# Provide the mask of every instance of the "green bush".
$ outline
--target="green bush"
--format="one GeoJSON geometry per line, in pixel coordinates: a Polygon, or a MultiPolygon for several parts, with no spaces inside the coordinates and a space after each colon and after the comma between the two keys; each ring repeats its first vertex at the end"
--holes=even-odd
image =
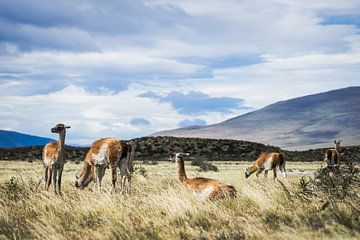
{"type": "Polygon", "coordinates": [[[191,163],[191,165],[200,167],[199,168],[199,171],[207,172],[208,171],[213,171],[218,172],[218,168],[210,162],[204,159],[198,158],[194,158],[191,163]]]}
{"type": "Polygon", "coordinates": [[[3,196],[9,201],[15,201],[15,202],[23,199],[27,197],[28,193],[28,192],[23,183],[20,183],[19,179],[15,178],[16,177],[11,177],[10,180],[7,181],[1,186],[0,191],[2,195],[3,196]]]}

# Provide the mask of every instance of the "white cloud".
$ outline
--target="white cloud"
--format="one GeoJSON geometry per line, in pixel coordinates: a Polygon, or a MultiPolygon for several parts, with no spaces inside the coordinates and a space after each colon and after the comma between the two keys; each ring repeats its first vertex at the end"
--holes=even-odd
{"type": "Polygon", "coordinates": [[[282,100],[335,89],[351,86],[358,86],[360,82],[359,78],[360,74],[360,52],[354,51],[335,54],[309,54],[287,58],[270,56],[264,57],[265,62],[249,66],[237,68],[219,69],[214,72],[215,78],[220,82],[224,83],[220,88],[218,84],[209,82],[203,89],[207,92],[213,95],[221,95],[228,94],[246,99],[246,104],[258,108],[282,100]]]}
{"type": "Polygon", "coordinates": [[[66,52],[42,51],[44,52],[29,52],[16,54],[15,56],[8,56],[0,57],[0,64],[3,74],[2,78],[0,74],[0,93],[4,95],[30,95],[38,93],[46,93],[59,90],[70,84],[74,84],[86,87],[93,90],[99,90],[104,89],[116,92],[127,88],[128,84],[134,81],[142,81],[147,82],[159,79],[177,79],[182,78],[196,74],[204,68],[203,66],[189,63],[184,63],[173,59],[169,59],[154,57],[138,51],[131,52],[125,51],[72,53],[66,52]],[[14,84],[21,85],[16,89],[12,88],[14,84]]]}
{"type": "Polygon", "coordinates": [[[89,119],[108,119],[110,120],[115,118],[115,115],[109,111],[103,110],[101,105],[96,105],[91,108],[83,111],[82,114],[83,117],[89,119]]]}
{"type": "Polygon", "coordinates": [[[116,136],[122,138],[127,138],[146,135],[153,132],[171,128],[177,126],[178,122],[185,117],[179,114],[167,103],[159,103],[150,99],[137,97],[143,91],[140,89],[132,89],[114,94],[96,94],[88,92],[81,87],[69,86],[60,91],[46,95],[22,96],[0,96],[1,109],[8,109],[12,114],[1,114],[2,118],[1,124],[8,125],[7,129],[56,138],[56,136],[50,133],[50,128],[57,123],[62,122],[71,126],[67,136],[67,142],[75,144],[89,144],[95,139],[106,136],[116,136]],[[135,126],[131,124],[131,120],[138,116],[143,117],[149,120],[150,125],[139,125],[135,126]]]}
{"type": "MultiPolygon", "coordinates": [[[[241,53],[276,54],[287,55],[296,53],[312,51],[321,52],[334,52],[345,49],[347,45],[343,40],[347,35],[357,34],[357,29],[352,26],[347,26],[321,25],[322,17],[317,9],[335,9],[332,4],[322,4],[322,8],[314,6],[311,8],[305,6],[309,3],[302,2],[297,5],[294,0],[289,2],[265,1],[167,1],[164,2],[175,4],[183,8],[192,17],[185,20],[181,29],[185,33],[177,39],[183,42],[176,45],[182,50],[174,53],[178,48],[168,49],[165,46],[165,50],[172,51],[174,55],[184,53],[190,55],[194,53],[209,57],[215,54],[220,55],[237,54],[241,53]]],[[[353,10],[354,4],[338,4],[345,9],[353,10]]],[[[359,5],[356,9],[360,10],[359,5]]]]}
{"type": "Polygon", "coordinates": [[[233,114],[208,112],[204,113],[198,112],[196,116],[180,114],[168,103],[136,96],[149,90],[161,95],[172,91],[185,92],[198,91],[215,98],[227,97],[244,99],[246,106],[258,108],[279,100],[360,84],[360,37],[358,24],[322,24],[329,17],[360,14],[360,2],[353,0],[323,0],[308,2],[291,0],[225,1],[207,0],[193,1],[189,0],[179,1],[166,0],[148,1],[110,1],[108,5],[101,2],[65,1],[58,6],[39,0],[18,4],[10,4],[6,1],[0,0],[0,115],[0,129],[10,129],[52,137],[49,129],[53,124],[63,121],[73,126],[69,131],[69,142],[87,144],[95,138],[111,135],[128,138],[175,127],[183,119],[201,119],[210,124],[244,113],[245,109],[234,109],[233,114]],[[131,120],[140,117],[150,121],[150,125],[130,124],[131,120]],[[33,11],[24,11],[33,7],[33,11]]]}

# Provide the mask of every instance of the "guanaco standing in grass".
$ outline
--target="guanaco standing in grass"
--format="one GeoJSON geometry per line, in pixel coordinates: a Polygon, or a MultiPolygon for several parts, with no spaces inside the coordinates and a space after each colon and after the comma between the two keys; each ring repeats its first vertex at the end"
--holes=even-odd
{"type": "Polygon", "coordinates": [[[70,128],[70,126],[67,126],[61,123],[60,123],[51,129],[51,133],[58,133],[59,137],[58,142],[50,142],[46,144],[43,150],[42,156],[44,169],[45,169],[45,188],[47,191],[51,183],[53,177],[54,190],[55,192],[61,194],[61,179],[64,165],[66,162],[65,141],[66,129],[70,128]]]}
{"type": "Polygon", "coordinates": [[[88,152],[83,162],[83,167],[80,176],[76,176],[76,180],[75,185],[78,188],[83,189],[88,186],[89,183],[95,180],[97,185],[98,191],[101,191],[101,185],[102,179],[105,173],[106,168],[110,167],[111,171],[112,180],[111,191],[115,191],[116,184],[117,178],[117,171],[116,173],[117,166],[120,170],[121,182],[121,188],[120,192],[123,192],[125,185],[125,177],[127,180],[127,190],[130,190],[131,182],[131,174],[128,168],[127,158],[124,152],[129,150],[124,148],[125,144],[122,140],[111,137],[100,139],[94,142],[88,152]]]}
{"type": "Polygon", "coordinates": [[[225,198],[228,197],[233,198],[237,195],[234,186],[224,184],[217,180],[212,179],[208,178],[199,177],[190,179],[186,176],[184,164],[184,156],[188,156],[190,153],[176,153],[170,155],[170,161],[175,161],[177,176],[178,180],[188,189],[189,189],[198,200],[213,199],[225,198]]]}
{"type": "Polygon", "coordinates": [[[258,177],[261,172],[265,170],[265,176],[266,178],[269,170],[273,170],[274,178],[275,180],[277,176],[277,167],[279,167],[280,171],[283,173],[284,179],[286,176],[285,161],[282,153],[270,152],[264,152],[260,154],[260,156],[253,162],[252,166],[249,167],[245,169],[245,177],[247,178],[255,172],[256,172],[256,176],[258,177]]]}
{"type": "Polygon", "coordinates": [[[340,159],[340,146],[341,140],[336,141],[334,138],[334,148],[325,150],[324,155],[324,162],[323,160],[324,165],[328,167],[332,170],[337,169],[337,170],[339,169],[340,159]]]}

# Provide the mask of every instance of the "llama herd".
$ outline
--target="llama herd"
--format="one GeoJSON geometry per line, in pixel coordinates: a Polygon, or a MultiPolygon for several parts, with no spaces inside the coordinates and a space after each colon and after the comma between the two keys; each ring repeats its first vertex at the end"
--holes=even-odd
{"type": "MultiPolygon", "coordinates": [[[[115,192],[116,188],[117,174],[117,169],[120,169],[120,192],[129,191],[131,187],[131,181],[132,163],[134,154],[134,150],[131,144],[116,138],[110,137],[106,137],[98,140],[94,142],[85,157],[80,175],[76,175],[76,179],[75,184],[76,188],[83,189],[94,181],[98,191],[101,192],[101,182],[107,168],[111,168],[111,174],[112,178],[111,185],[111,192],[115,192]]],[[[190,178],[186,177],[184,162],[184,157],[189,155],[189,153],[176,153],[170,155],[169,160],[175,162],[177,177],[180,183],[193,193],[198,200],[228,198],[235,198],[236,192],[234,186],[228,185],[214,179],[200,177],[190,178]]],[[[65,162],[65,140],[66,130],[71,127],[60,123],[51,129],[51,132],[59,134],[58,142],[51,142],[45,145],[42,156],[44,169],[45,185],[47,191],[53,180],[54,189],[55,193],[61,194],[61,178],[65,162]]],[[[256,172],[256,176],[265,171],[264,175],[267,176],[269,170],[273,170],[274,180],[277,176],[277,168],[286,178],[285,160],[282,153],[272,152],[261,153],[251,166],[245,169],[245,177],[247,178],[251,175],[256,172]]],[[[334,148],[325,150],[324,163],[330,168],[339,168],[340,158],[340,141],[334,140],[334,148]]]]}

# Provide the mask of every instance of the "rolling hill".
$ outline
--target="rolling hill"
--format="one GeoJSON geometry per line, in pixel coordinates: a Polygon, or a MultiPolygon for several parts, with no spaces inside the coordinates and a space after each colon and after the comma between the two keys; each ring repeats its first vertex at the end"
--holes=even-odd
{"type": "Polygon", "coordinates": [[[9,148],[18,147],[37,146],[44,145],[50,141],[54,141],[53,139],[36,136],[20,133],[12,131],[0,130],[0,148],[9,148]]]}
{"type": "MultiPolygon", "coordinates": [[[[283,150],[277,147],[262,144],[253,142],[234,140],[222,140],[216,139],[194,138],[158,137],[143,137],[130,140],[135,149],[135,155],[133,159],[143,161],[143,163],[154,164],[158,161],[168,161],[169,153],[180,152],[186,152],[190,153],[190,159],[217,161],[254,161],[262,151],[280,151],[284,154],[286,161],[314,161],[321,162],[323,158],[324,149],[315,149],[304,151],[293,151],[283,150]]],[[[36,161],[41,159],[43,146],[31,146],[33,147],[0,148],[0,160],[36,161]]],[[[79,163],[85,159],[86,154],[89,149],[88,147],[80,147],[66,146],[67,160],[79,163]]],[[[341,158],[343,162],[349,161],[356,162],[360,162],[360,146],[341,147],[341,158]]]]}
{"type": "Polygon", "coordinates": [[[205,126],[196,126],[165,131],[152,134],[151,136],[197,137],[202,138],[231,139],[251,141],[278,146],[282,148],[299,150],[304,149],[326,147],[331,146],[333,138],[342,139],[345,145],[360,145],[360,87],[350,87],[342,89],[301,97],[279,102],[269,105],[263,108],[225,121],[217,124],[205,126]]]}

